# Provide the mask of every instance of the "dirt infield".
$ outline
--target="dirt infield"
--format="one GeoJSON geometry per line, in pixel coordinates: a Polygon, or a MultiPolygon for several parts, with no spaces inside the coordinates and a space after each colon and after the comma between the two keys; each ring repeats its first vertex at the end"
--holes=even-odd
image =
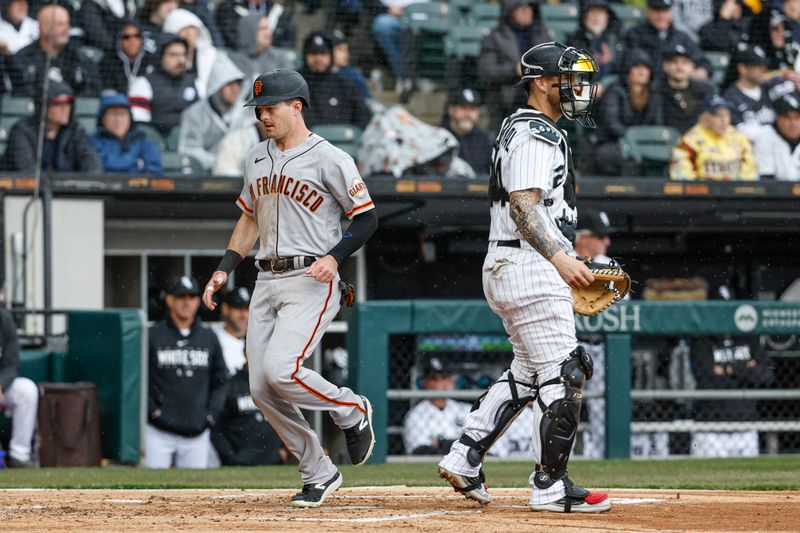
{"type": "Polygon", "coordinates": [[[566,532],[607,531],[797,531],[800,514],[800,492],[734,492],[655,490],[610,490],[614,508],[602,515],[565,515],[532,512],[526,507],[528,491],[520,489],[493,489],[494,502],[483,508],[444,488],[382,487],[340,489],[321,509],[298,510],[287,507],[288,500],[294,491],[280,490],[27,490],[0,490],[0,522],[3,531],[155,531],[178,530],[205,531],[279,531],[333,533],[357,530],[385,532],[404,531],[436,532],[453,531],[472,531],[484,533],[547,530],[566,532]]]}

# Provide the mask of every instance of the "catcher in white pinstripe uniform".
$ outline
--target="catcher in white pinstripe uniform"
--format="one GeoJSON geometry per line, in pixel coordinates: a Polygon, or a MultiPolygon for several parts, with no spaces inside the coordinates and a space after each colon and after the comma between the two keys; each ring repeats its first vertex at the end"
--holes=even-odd
{"type": "Polygon", "coordinates": [[[532,47],[521,57],[521,85],[528,93],[527,104],[505,119],[494,145],[490,187],[492,206],[488,252],[483,267],[483,288],[491,309],[500,316],[515,351],[511,366],[474,406],[466,421],[464,433],[439,464],[439,474],[466,497],[484,504],[491,501],[482,472],[483,457],[530,401],[535,402],[532,442],[537,465],[529,480],[532,490],[529,506],[535,511],[576,512],[606,512],[611,506],[607,493],[590,492],[574,484],[567,475],[567,464],[578,426],[583,386],[593,373],[592,360],[577,343],[570,289],[588,286],[594,278],[585,264],[574,257],[573,245],[577,216],[572,155],[564,132],[555,124],[562,116],[593,128],[591,115],[597,84],[591,80],[598,67],[590,52],[551,42],[532,47]]]}

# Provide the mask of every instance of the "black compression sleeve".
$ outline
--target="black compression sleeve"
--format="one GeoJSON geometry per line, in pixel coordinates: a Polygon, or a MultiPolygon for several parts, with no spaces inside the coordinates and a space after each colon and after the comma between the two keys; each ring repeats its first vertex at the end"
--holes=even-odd
{"type": "Polygon", "coordinates": [[[354,217],[349,227],[343,234],[342,239],[327,253],[336,260],[339,265],[348,257],[361,248],[374,233],[378,226],[378,219],[374,209],[372,209],[354,217]]]}
{"type": "Polygon", "coordinates": [[[227,249],[218,266],[216,270],[225,272],[226,274],[230,274],[238,265],[243,259],[243,257],[235,251],[230,249],[227,249]]]}

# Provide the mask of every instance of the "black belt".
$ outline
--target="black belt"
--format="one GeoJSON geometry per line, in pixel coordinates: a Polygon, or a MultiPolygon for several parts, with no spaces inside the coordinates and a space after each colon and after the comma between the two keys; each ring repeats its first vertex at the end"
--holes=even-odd
{"type": "Polygon", "coordinates": [[[256,264],[259,269],[264,272],[281,273],[293,270],[297,268],[304,268],[309,266],[316,261],[316,257],[304,256],[296,256],[294,257],[256,260],[256,264]]]}
{"type": "Polygon", "coordinates": [[[496,241],[498,246],[517,248],[521,248],[521,242],[518,240],[502,240],[500,241],[496,241]]]}

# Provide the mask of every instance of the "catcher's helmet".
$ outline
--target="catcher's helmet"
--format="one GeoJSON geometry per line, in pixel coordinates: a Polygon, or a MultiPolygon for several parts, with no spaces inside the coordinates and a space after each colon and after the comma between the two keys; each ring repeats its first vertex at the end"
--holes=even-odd
{"type": "Polygon", "coordinates": [[[596,98],[597,82],[593,81],[594,74],[599,70],[596,61],[590,52],[584,49],[578,49],[556,42],[548,42],[533,47],[522,55],[520,62],[522,77],[516,86],[524,86],[529,80],[543,76],[556,76],[559,82],[553,86],[559,88],[562,114],[569,120],[574,120],[587,127],[595,127],[595,123],[591,116],[592,108],[596,98]]]}
{"type": "MultiPolygon", "coordinates": [[[[260,76],[254,81],[252,89],[252,98],[243,106],[268,106],[296,98],[300,99],[306,108],[310,107],[310,98],[308,85],[303,77],[298,72],[288,69],[276,69],[260,76]]],[[[258,119],[258,109],[255,115],[258,119]]]]}

